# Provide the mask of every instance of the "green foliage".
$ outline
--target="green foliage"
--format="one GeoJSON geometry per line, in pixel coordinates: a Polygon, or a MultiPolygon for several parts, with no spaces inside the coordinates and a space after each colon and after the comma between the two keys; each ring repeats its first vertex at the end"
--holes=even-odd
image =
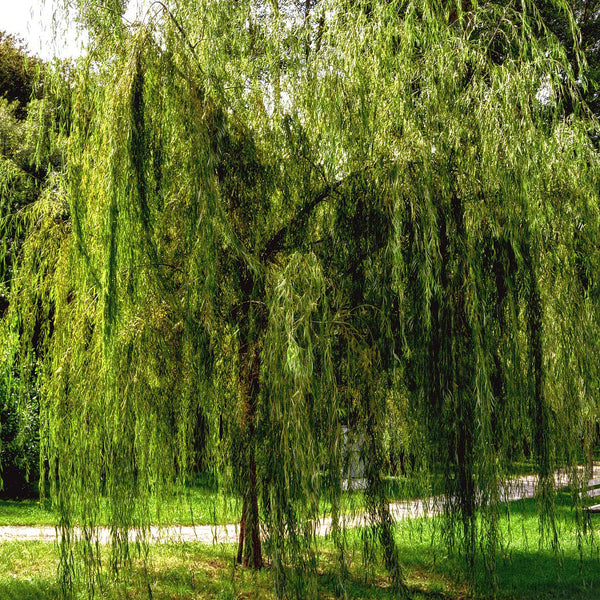
{"type": "MultiPolygon", "coordinates": [[[[600,83],[600,49],[598,43],[600,31],[598,8],[597,2],[585,0],[571,0],[568,4],[577,25],[577,29],[572,29],[571,14],[563,10],[558,10],[550,3],[543,2],[539,4],[539,9],[550,29],[556,35],[567,51],[571,63],[579,73],[580,77],[578,81],[580,91],[588,106],[597,117],[599,113],[600,105],[597,91],[600,83]],[[571,50],[577,46],[581,52],[581,57],[571,50]],[[580,63],[583,56],[585,63],[580,63]]],[[[574,107],[568,101],[565,107],[567,111],[573,110],[574,107]]]]}
{"type": "Polygon", "coordinates": [[[31,97],[39,61],[29,58],[24,50],[11,36],[0,36],[0,76],[2,95],[0,99],[0,264],[0,339],[0,445],[2,484],[2,496],[35,495],[39,473],[39,386],[36,355],[45,351],[47,336],[51,328],[50,317],[52,309],[42,289],[50,289],[51,280],[47,278],[48,252],[52,252],[52,242],[38,253],[34,240],[39,236],[46,241],[42,231],[49,232],[49,222],[63,222],[65,217],[65,204],[57,210],[47,210],[54,202],[59,177],[56,172],[60,165],[61,155],[52,130],[54,119],[48,102],[31,97]],[[9,298],[12,293],[16,299],[24,296],[36,306],[29,319],[13,305],[11,310],[9,298]],[[21,265],[20,273],[31,269],[32,275],[24,279],[15,270],[16,263],[21,265]]]}
{"type": "Polygon", "coordinates": [[[15,348],[15,335],[5,334],[0,353],[0,459],[2,482],[0,497],[7,498],[30,497],[37,494],[36,486],[39,475],[39,391],[33,386],[26,390],[27,384],[23,384],[15,371],[15,358],[13,353],[15,348]]]}
{"type": "Polygon", "coordinates": [[[22,118],[25,114],[27,105],[34,95],[34,92],[39,92],[40,84],[36,84],[37,70],[41,65],[39,60],[29,55],[25,46],[21,40],[10,34],[0,31],[0,96],[11,102],[16,102],[18,115],[22,118]]]}
{"type": "MultiPolygon", "coordinates": [[[[66,169],[27,212],[27,235],[12,281],[10,319],[24,358],[35,348],[41,383],[41,440],[51,498],[60,512],[62,593],[70,594],[74,567],[73,523],[83,523],[88,594],[94,594],[102,563],[94,540],[103,501],[108,501],[113,540],[110,564],[115,572],[131,560],[130,528],[140,531],[143,556],[152,497],[162,497],[175,482],[183,483],[195,459],[195,423],[202,422],[203,455],[224,488],[238,494],[243,504],[243,534],[237,559],[258,568],[262,563],[259,517],[263,518],[277,596],[316,597],[319,562],[314,528],[323,497],[332,507],[335,558],[342,588],[347,574],[348,539],[343,519],[347,501],[343,494],[344,426],[362,432],[369,527],[361,537],[366,562],[382,559],[397,593],[407,594],[384,482],[390,447],[405,456],[404,471],[420,470],[419,492],[441,480],[441,534],[449,550],[458,550],[471,577],[482,564],[493,583],[503,533],[499,527],[501,484],[513,461],[533,456],[540,479],[541,534],[558,549],[553,478],[555,467],[577,465],[580,437],[593,429],[598,413],[598,157],[591,141],[597,131],[578,95],[579,50],[559,44],[534,2],[444,6],[434,3],[320,1],[300,12],[294,2],[246,2],[180,2],[171,9],[156,2],[144,22],[126,28],[120,3],[92,14],[86,1],[79,3],[93,34],[90,53],[75,69],[64,114],[57,110],[48,148],[54,148],[67,128],[66,169]]],[[[555,2],[574,35],[574,21],[563,3],[555,2]]]]}

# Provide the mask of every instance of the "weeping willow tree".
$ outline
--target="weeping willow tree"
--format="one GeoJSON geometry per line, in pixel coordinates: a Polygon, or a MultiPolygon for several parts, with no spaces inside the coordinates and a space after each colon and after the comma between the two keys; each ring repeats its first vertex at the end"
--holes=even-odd
{"type": "Polygon", "coordinates": [[[90,52],[75,71],[69,113],[66,172],[57,192],[69,204],[69,230],[55,236],[50,206],[34,223],[18,271],[26,285],[12,287],[11,312],[18,331],[37,318],[40,303],[51,307],[52,326],[41,355],[43,476],[61,516],[61,569],[64,593],[70,593],[77,548],[83,547],[88,588],[93,591],[100,575],[97,524],[103,498],[110,508],[113,569],[131,558],[130,530],[135,529],[146,553],[151,500],[185,479],[193,462],[192,436],[199,418],[204,422],[207,464],[242,501],[238,561],[258,569],[269,556],[278,595],[315,596],[318,553],[316,530],[321,499],[329,500],[342,589],[347,570],[347,539],[344,523],[344,426],[361,433],[365,466],[367,523],[362,536],[365,560],[383,560],[398,591],[406,595],[384,481],[390,435],[388,409],[400,414],[406,439],[396,440],[419,469],[443,482],[441,529],[446,544],[461,553],[470,572],[480,559],[493,577],[498,546],[501,491],[512,461],[530,455],[537,465],[541,535],[559,544],[553,512],[555,468],[568,466],[574,483],[582,476],[576,466],[598,415],[598,157],[592,142],[596,126],[577,96],[585,65],[574,72],[565,49],[551,35],[533,2],[443,4],[428,1],[196,2],[153,3],[134,25],[125,22],[123,2],[108,3],[94,11],[81,1],[81,17],[91,30],[90,52]],[[81,542],[74,536],[74,523],[81,524],[81,542]]]}

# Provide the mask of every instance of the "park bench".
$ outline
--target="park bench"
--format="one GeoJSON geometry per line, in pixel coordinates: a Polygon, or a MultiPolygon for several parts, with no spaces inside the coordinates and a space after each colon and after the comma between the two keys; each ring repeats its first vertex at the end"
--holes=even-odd
{"type": "MultiPolygon", "coordinates": [[[[595,479],[590,479],[586,485],[585,488],[584,494],[589,498],[600,496],[600,477],[595,479]]],[[[600,504],[594,504],[596,505],[589,506],[584,509],[589,512],[600,513],[600,504]]]]}

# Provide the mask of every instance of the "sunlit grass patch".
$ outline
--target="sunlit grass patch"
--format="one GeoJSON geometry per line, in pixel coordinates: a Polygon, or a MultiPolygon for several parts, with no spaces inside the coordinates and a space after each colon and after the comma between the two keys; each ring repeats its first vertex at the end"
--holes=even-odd
{"type": "MultiPolygon", "coordinates": [[[[237,567],[234,563],[235,550],[234,546],[214,546],[202,544],[165,544],[153,548],[150,559],[145,563],[141,558],[134,558],[131,565],[123,569],[116,584],[105,577],[99,587],[99,597],[109,600],[140,600],[149,598],[149,589],[153,599],[176,600],[223,600],[244,598],[266,600],[274,599],[269,569],[257,573],[237,567]]],[[[6,542],[0,544],[0,599],[5,600],[33,600],[59,597],[57,580],[58,558],[57,548],[53,543],[31,542],[6,542]]],[[[88,597],[87,590],[77,583],[76,596],[82,600],[88,597]]],[[[102,550],[103,562],[108,560],[108,548],[102,550]]]]}
{"type": "Polygon", "coordinates": [[[28,500],[0,500],[0,526],[21,525],[53,525],[57,522],[55,514],[51,509],[49,501],[43,502],[36,500],[26,499],[28,500]]]}
{"type": "MultiPolygon", "coordinates": [[[[153,524],[190,526],[195,525],[226,524],[238,521],[241,513],[241,507],[235,497],[217,493],[217,489],[207,476],[202,476],[182,489],[177,489],[172,492],[150,500],[149,517],[153,524]]],[[[49,500],[44,501],[29,499],[25,500],[0,500],[0,526],[31,526],[54,525],[58,523],[57,514],[53,511],[49,500]]],[[[98,525],[107,525],[109,521],[107,502],[101,502],[101,512],[98,525]]]]}
{"type": "Polygon", "coordinates": [[[58,556],[54,544],[43,542],[5,542],[0,544],[0,598],[10,600],[30,600],[58,598],[58,589],[56,585],[56,574],[58,566],[58,556]]]}
{"type": "Polygon", "coordinates": [[[577,528],[570,492],[564,491],[558,494],[556,504],[556,515],[559,545],[556,551],[551,548],[550,539],[540,545],[539,538],[539,518],[534,499],[517,501],[509,505],[511,518],[502,520],[503,534],[508,543],[498,559],[498,577],[500,588],[507,597],[526,598],[581,598],[592,599],[600,597],[600,515],[589,514],[588,535],[582,537],[577,528]]]}
{"type": "Polygon", "coordinates": [[[154,597],[177,598],[183,599],[193,598],[226,600],[247,598],[269,600],[274,598],[271,575],[268,568],[258,573],[235,566],[234,560],[236,548],[232,545],[216,546],[208,546],[201,544],[182,544],[180,545],[162,546],[153,556],[150,574],[154,597]]]}

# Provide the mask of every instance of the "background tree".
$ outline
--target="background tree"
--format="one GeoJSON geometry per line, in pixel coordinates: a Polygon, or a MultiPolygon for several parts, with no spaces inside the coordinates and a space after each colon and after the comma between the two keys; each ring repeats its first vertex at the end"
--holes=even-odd
{"type": "Polygon", "coordinates": [[[4,97],[10,102],[16,101],[18,114],[22,118],[25,114],[27,105],[35,94],[38,98],[42,87],[36,81],[36,72],[41,65],[39,60],[29,54],[23,40],[2,31],[0,35],[0,95],[4,97]]]}
{"type": "MultiPolygon", "coordinates": [[[[4,317],[0,363],[1,378],[0,391],[0,449],[2,469],[2,495],[10,497],[36,494],[39,457],[39,390],[36,354],[44,348],[50,310],[47,303],[40,301],[32,320],[27,326],[17,321],[8,326],[14,317],[8,313],[10,292],[28,286],[14,276],[15,262],[28,263],[35,274],[30,277],[31,290],[35,288],[35,296],[41,300],[40,291],[47,286],[44,271],[36,272],[35,263],[23,248],[23,239],[35,237],[34,230],[42,229],[44,206],[48,206],[61,164],[61,153],[51,140],[55,136],[51,126],[56,118],[51,112],[58,107],[37,97],[41,93],[42,63],[29,56],[21,41],[0,32],[0,235],[2,247],[0,266],[0,318],[4,317]],[[12,326],[17,328],[24,352],[20,354],[18,335],[8,329],[12,326]]],[[[58,211],[54,210],[51,219],[64,219],[64,204],[58,211]]]]}

